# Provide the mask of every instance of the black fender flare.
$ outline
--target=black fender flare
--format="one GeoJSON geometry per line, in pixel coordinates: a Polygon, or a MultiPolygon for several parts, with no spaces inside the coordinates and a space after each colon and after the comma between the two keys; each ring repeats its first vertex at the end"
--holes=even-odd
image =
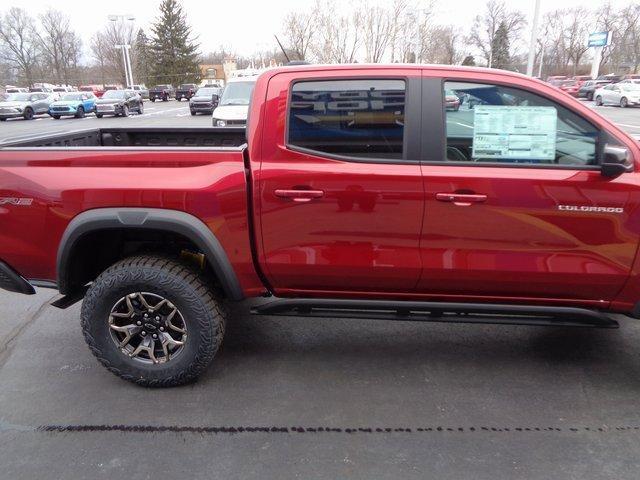
{"type": "Polygon", "coordinates": [[[96,230],[137,228],[159,230],[180,234],[193,241],[205,255],[227,296],[230,300],[241,300],[244,296],[235,272],[222,246],[216,237],[203,221],[196,217],[185,212],[175,210],[151,208],[122,207],[124,208],[101,208],[89,210],[79,214],[71,220],[63,234],[57,251],[57,278],[59,291],[64,294],[70,294],[71,287],[68,277],[68,271],[71,256],[78,240],[86,234],[96,230]]]}

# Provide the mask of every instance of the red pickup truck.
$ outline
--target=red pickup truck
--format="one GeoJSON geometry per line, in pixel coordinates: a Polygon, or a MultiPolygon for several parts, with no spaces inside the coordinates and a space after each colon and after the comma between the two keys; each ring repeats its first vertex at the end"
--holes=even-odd
{"type": "Polygon", "coordinates": [[[261,74],[254,89],[246,135],[243,129],[106,129],[82,131],[4,145],[0,150],[0,287],[29,295],[35,286],[57,288],[62,294],[54,305],[63,308],[84,298],[81,316],[83,333],[93,353],[113,373],[144,386],[171,386],[195,379],[212,360],[221,342],[228,315],[224,305],[250,297],[273,297],[253,308],[255,314],[614,327],[613,311],[640,318],[640,200],[639,145],[619,128],[554,87],[522,75],[495,70],[438,66],[286,66],[261,74]],[[455,94],[460,100],[458,110],[445,109],[445,96],[455,94]]]}

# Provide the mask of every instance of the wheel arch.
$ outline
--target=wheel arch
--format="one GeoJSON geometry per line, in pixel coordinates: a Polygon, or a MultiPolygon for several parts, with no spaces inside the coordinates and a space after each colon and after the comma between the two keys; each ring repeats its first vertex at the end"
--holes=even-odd
{"type": "Polygon", "coordinates": [[[173,233],[189,239],[205,256],[206,260],[228,298],[232,300],[241,300],[244,296],[236,274],[222,246],[212,231],[198,218],[185,212],[166,209],[126,207],[128,208],[102,208],[85,211],[72,219],[63,233],[57,252],[57,276],[58,288],[62,294],[70,294],[82,286],[74,282],[72,264],[75,249],[86,235],[104,230],[146,230],[173,233]]]}

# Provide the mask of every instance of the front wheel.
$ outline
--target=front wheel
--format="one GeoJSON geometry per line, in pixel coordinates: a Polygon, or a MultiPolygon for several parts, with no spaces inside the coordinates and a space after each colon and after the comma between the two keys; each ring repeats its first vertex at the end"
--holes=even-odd
{"type": "Polygon", "coordinates": [[[129,115],[129,107],[126,105],[125,104],[122,108],[122,116],[124,117],[128,117],[129,115]]]}
{"type": "Polygon", "coordinates": [[[80,108],[79,106],[75,115],[76,118],[84,118],[85,116],[85,111],[83,107],[81,105],[80,108]]]}
{"type": "Polygon", "coordinates": [[[626,97],[622,97],[620,101],[620,107],[625,108],[628,106],[628,99],[626,97]]]}
{"type": "Polygon", "coordinates": [[[154,256],[138,256],[122,260],[106,270],[93,282],[86,295],[82,306],[81,323],[85,339],[94,355],[111,372],[124,379],[147,387],[167,387],[185,384],[197,378],[212,361],[222,341],[226,318],[223,304],[196,271],[175,260],[154,256]]]}
{"type": "Polygon", "coordinates": [[[138,114],[142,115],[144,112],[144,106],[142,102],[140,102],[139,105],[138,110],[138,114]]]}
{"type": "Polygon", "coordinates": [[[197,112],[193,110],[190,110],[191,115],[194,116],[198,113],[197,112]]]}
{"type": "Polygon", "coordinates": [[[156,99],[154,98],[149,99],[151,100],[151,102],[155,103],[156,99]]]}
{"type": "Polygon", "coordinates": [[[103,114],[96,113],[96,117],[99,119],[103,117],[103,114]]]}
{"type": "Polygon", "coordinates": [[[52,118],[56,120],[59,120],[61,118],[60,115],[53,115],[52,118]]]}
{"type": "Polygon", "coordinates": [[[598,106],[602,106],[603,104],[602,98],[599,94],[599,96],[597,96],[595,100],[595,104],[598,106]]]}

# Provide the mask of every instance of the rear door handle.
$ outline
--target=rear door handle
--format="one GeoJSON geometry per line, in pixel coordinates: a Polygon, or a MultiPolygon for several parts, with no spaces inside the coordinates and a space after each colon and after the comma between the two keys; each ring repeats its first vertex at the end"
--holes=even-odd
{"type": "Polygon", "coordinates": [[[324,191],[320,190],[289,189],[276,189],[274,193],[276,197],[293,200],[295,202],[301,203],[310,201],[313,199],[320,198],[324,196],[324,191]]]}
{"type": "Polygon", "coordinates": [[[470,194],[448,193],[436,193],[436,197],[437,201],[450,202],[460,206],[469,206],[474,203],[481,203],[487,201],[487,195],[483,194],[470,194]]]}

